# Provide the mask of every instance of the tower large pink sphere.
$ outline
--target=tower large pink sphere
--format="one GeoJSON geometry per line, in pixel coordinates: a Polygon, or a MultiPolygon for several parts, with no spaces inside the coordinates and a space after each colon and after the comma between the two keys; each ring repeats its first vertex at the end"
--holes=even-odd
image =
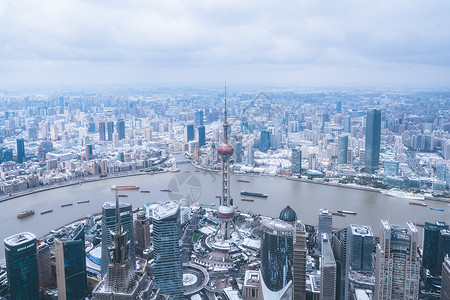
{"type": "Polygon", "coordinates": [[[234,150],[231,144],[223,144],[218,147],[218,151],[219,155],[223,156],[224,157],[229,157],[233,155],[234,151],[234,150]]]}

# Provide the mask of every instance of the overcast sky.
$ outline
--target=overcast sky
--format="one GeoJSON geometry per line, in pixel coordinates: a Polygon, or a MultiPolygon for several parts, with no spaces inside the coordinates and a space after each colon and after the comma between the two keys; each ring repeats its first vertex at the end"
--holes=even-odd
{"type": "Polygon", "coordinates": [[[72,1],[0,0],[0,88],[17,87],[40,87],[114,85],[128,86],[136,84],[216,84],[221,87],[224,81],[239,84],[265,84],[307,87],[367,86],[374,87],[450,87],[450,1],[383,1],[340,0],[318,1],[209,0],[199,1],[156,1],[112,0],[72,1]]]}

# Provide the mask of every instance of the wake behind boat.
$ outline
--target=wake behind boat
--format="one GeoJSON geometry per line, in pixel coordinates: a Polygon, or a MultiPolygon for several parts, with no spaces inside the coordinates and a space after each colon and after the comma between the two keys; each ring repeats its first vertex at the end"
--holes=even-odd
{"type": "Polygon", "coordinates": [[[395,197],[400,198],[415,200],[425,200],[425,195],[415,194],[411,192],[407,192],[397,189],[390,189],[392,190],[385,191],[381,191],[381,194],[395,197]]]}

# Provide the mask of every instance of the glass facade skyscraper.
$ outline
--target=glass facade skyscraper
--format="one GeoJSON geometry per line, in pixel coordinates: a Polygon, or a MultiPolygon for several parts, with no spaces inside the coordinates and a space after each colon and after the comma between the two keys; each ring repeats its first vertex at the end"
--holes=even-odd
{"type": "Polygon", "coordinates": [[[204,125],[203,122],[204,117],[203,110],[197,110],[195,113],[195,125],[198,126],[202,126],[204,125]]]}
{"type": "Polygon", "coordinates": [[[7,238],[4,241],[5,254],[7,273],[10,300],[21,300],[40,299],[39,290],[39,280],[37,252],[36,238],[34,234],[28,232],[24,232],[7,238]]]}
{"type": "Polygon", "coordinates": [[[365,171],[368,173],[373,174],[379,167],[380,146],[381,130],[381,110],[377,109],[369,109],[367,113],[366,129],[365,146],[365,171]]]}
{"type": "Polygon", "coordinates": [[[194,126],[193,124],[187,124],[185,128],[185,142],[189,142],[194,140],[195,139],[195,135],[194,126]]]}
{"type": "Polygon", "coordinates": [[[442,263],[443,259],[441,261],[441,250],[438,245],[440,236],[441,230],[449,229],[449,224],[446,222],[438,222],[432,223],[426,222],[424,228],[423,251],[423,255],[422,264],[423,268],[428,269],[432,275],[439,275],[441,272],[442,263]]]}
{"type": "Polygon", "coordinates": [[[181,236],[180,213],[179,206],[173,202],[165,202],[154,208],[153,213],[153,232],[154,254],[155,263],[154,264],[154,274],[156,285],[160,290],[162,294],[170,295],[170,299],[180,300],[184,300],[183,291],[183,280],[181,256],[180,243],[179,243],[181,236]]]}
{"type": "MultiPolygon", "coordinates": [[[[108,270],[109,260],[109,256],[110,258],[108,247],[112,246],[111,231],[115,230],[116,220],[115,213],[116,207],[115,203],[107,202],[103,204],[102,213],[102,245],[101,274],[103,278],[108,270]]],[[[133,224],[133,220],[132,207],[130,204],[120,202],[119,206],[120,208],[120,218],[121,224],[125,231],[127,231],[127,238],[130,243],[130,248],[129,252],[133,267],[136,263],[135,244],[133,224]]]]}
{"type": "Polygon", "coordinates": [[[205,145],[206,144],[205,127],[206,126],[202,125],[198,127],[198,146],[201,147],[205,145]]]}
{"type": "Polygon", "coordinates": [[[294,148],[292,149],[291,162],[291,169],[292,173],[301,173],[302,166],[301,162],[302,158],[302,150],[301,152],[300,148],[294,148]]]}
{"type": "Polygon", "coordinates": [[[64,236],[59,238],[56,235],[55,242],[55,252],[56,272],[58,292],[58,299],[63,300],[75,300],[84,299],[87,294],[86,256],[85,253],[85,244],[84,225],[81,223],[69,233],[64,236]]]}
{"type": "Polygon", "coordinates": [[[22,138],[20,138],[16,140],[17,146],[17,162],[19,163],[23,163],[25,158],[25,152],[24,139],[22,138]]]}
{"type": "Polygon", "coordinates": [[[105,122],[99,122],[99,140],[102,141],[106,141],[106,126],[105,122]]]}
{"type": "Polygon", "coordinates": [[[338,138],[338,158],[337,160],[338,164],[347,164],[348,146],[348,135],[340,135],[338,138]]]}
{"type": "Polygon", "coordinates": [[[125,139],[125,121],[123,119],[119,119],[121,120],[118,120],[117,125],[117,131],[119,135],[119,140],[121,140],[125,139]]]}
{"type": "Polygon", "coordinates": [[[112,122],[108,122],[107,125],[107,139],[108,141],[112,141],[113,139],[114,127],[114,123],[112,122]]]}
{"type": "Polygon", "coordinates": [[[265,153],[269,150],[270,146],[270,132],[265,130],[262,130],[260,136],[260,151],[264,153],[265,153]]]}
{"type": "Polygon", "coordinates": [[[323,208],[324,209],[319,209],[318,214],[318,241],[319,249],[321,246],[321,242],[322,234],[325,233],[328,235],[329,239],[331,239],[332,227],[332,216],[331,212],[327,209],[323,208]]]}
{"type": "Polygon", "coordinates": [[[327,300],[336,299],[336,263],[329,238],[329,236],[324,233],[321,239],[321,252],[320,283],[320,300],[327,300]]]}
{"type": "Polygon", "coordinates": [[[261,258],[261,272],[264,283],[270,291],[278,291],[285,287],[293,277],[293,238],[294,230],[292,225],[280,220],[261,220],[261,229],[262,233],[260,254],[261,258]]]}
{"type": "Polygon", "coordinates": [[[369,226],[361,225],[354,225],[353,223],[350,227],[351,243],[351,267],[353,271],[373,272],[372,256],[373,248],[373,234],[369,226]]]}

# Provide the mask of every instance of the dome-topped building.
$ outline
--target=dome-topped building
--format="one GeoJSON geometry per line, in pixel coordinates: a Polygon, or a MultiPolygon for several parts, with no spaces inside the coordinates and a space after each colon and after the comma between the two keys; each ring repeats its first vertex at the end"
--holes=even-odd
{"type": "Polygon", "coordinates": [[[290,223],[296,222],[297,218],[296,212],[289,206],[285,207],[280,213],[279,219],[290,223]]]}

